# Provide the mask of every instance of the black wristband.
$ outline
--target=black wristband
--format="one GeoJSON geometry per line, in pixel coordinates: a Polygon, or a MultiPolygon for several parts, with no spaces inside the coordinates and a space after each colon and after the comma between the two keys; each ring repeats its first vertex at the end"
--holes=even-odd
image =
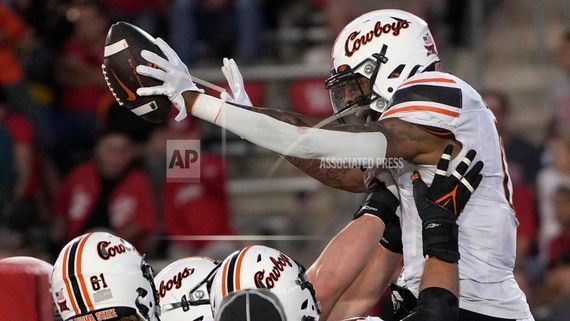
{"type": "Polygon", "coordinates": [[[375,187],[367,196],[363,204],[353,216],[353,220],[358,218],[365,214],[370,214],[379,217],[386,226],[395,215],[396,210],[399,204],[399,200],[385,187],[384,183],[380,183],[379,186],[375,187]]]}
{"type": "Polygon", "coordinates": [[[394,253],[403,254],[402,233],[399,219],[396,215],[385,225],[385,229],[382,237],[379,243],[385,248],[394,253]]]}
{"type": "Polygon", "coordinates": [[[452,218],[448,219],[439,218],[439,219],[426,220],[422,224],[423,252],[424,256],[436,257],[446,262],[453,263],[457,262],[460,258],[458,247],[458,225],[452,218]]]}

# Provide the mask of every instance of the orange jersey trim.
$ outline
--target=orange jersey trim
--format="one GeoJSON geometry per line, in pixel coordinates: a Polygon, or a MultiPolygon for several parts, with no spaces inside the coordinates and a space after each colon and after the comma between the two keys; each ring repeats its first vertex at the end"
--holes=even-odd
{"type": "Polygon", "coordinates": [[[430,106],[412,105],[413,106],[408,106],[400,108],[394,110],[390,110],[386,112],[382,115],[382,118],[401,112],[412,111],[427,111],[442,114],[453,117],[459,117],[460,114],[458,112],[454,112],[444,109],[430,106]]]}

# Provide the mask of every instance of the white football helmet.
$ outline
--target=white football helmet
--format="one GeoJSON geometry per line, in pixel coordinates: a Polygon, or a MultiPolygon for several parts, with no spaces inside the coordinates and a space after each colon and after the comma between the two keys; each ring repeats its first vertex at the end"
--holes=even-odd
{"type": "Polygon", "coordinates": [[[160,312],[158,301],[158,294],[154,286],[152,269],[134,247],[126,241],[109,233],[101,232],[95,232],[82,235],[69,242],[62,250],[55,264],[51,279],[51,289],[53,300],[57,302],[58,310],[63,320],[119,320],[123,319],[143,321],[158,321],[160,312]]]}
{"type": "Polygon", "coordinates": [[[210,305],[209,286],[213,278],[218,266],[212,259],[204,257],[190,257],[175,261],[163,269],[155,278],[155,285],[159,295],[161,307],[161,321],[176,321],[185,320],[190,321],[213,320],[212,310],[210,305]]]}
{"type": "Polygon", "coordinates": [[[436,46],[427,24],[424,20],[406,11],[390,9],[369,12],[355,19],[344,28],[337,37],[333,46],[331,56],[331,70],[332,76],[325,81],[325,86],[330,92],[334,112],[338,114],[357,106],[368,107],[382,114],[388,106],[395,91],[406,79],[429,67],[434,68],[439,59],[436,46]]]}
{"type": "Polygon", "coordinates": [[[304,267],[286,255],[275,249],[264,246],[255,245],[246,247],[229,255],[222,263],[213,281],[210,295],[215,318],[217,318],[223,298],[232,292],[250,288],[266,288],[276,295],[283,307],[288,321],[318,321],[320,313],[319,305],[312,285],[306,278],[304,267]]]}

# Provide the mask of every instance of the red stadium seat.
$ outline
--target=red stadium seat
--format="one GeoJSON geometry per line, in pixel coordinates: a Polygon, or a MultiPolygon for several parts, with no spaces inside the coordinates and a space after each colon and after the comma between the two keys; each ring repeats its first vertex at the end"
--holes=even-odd
{"type": "Polygon", "coordinates": [[[52,300],[49,287],[49,274],[44,270],[36,265],[31,264],[6,262],[0,262],[0,303],[0,319],[4,321],[50,321],[54,320],[54,312],[52,300]]]}
{"type": "Polygon", "coordinates": [[[319,78],[313,78],[311,79],[304,79],[292,81],[289,85],[289,97],[295,111],[313,117],[324,118],[332,115],[333,111],[332,110],[329,93],[324,87],[324,81],[319,78]]]}

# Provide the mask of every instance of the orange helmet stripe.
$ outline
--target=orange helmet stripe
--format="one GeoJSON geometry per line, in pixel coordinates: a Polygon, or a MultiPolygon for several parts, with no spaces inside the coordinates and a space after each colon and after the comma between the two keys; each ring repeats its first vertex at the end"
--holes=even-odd
{"type": "Polygon", "coordinates": [[[236,286],[236,291],[239,291],[241,286],[240,282],[241,278],[240,277],[241,265],[244,257],[247,252],[251,247],[252,246],[249,246],[242,250],[242,251],[239,255],[237,262],[236,281],[235,280],[236,286]]]}
{"type": "Polygon", "coordinates": [[[70,299],[72,307],[76,316],[78,313],[79,315],[77,307],[73,293],[71,289],[70,282],[68,278],[67,269],[67,263],[69,256],[70,247],[68,246],[65,251],[62,266],[62,274],[66,289],[67,294],[70,299]]]}
{"type": "Polygon", "coordinates": [[[227,261],[223,268],[222,275],[222,297],[225,297],[227,294],[227,279],[226,281],[227,272],[229,261],[227,261]]]}
{"type": "Polygon", "coordinates": [[[92,234],[91,232],[80,241],[77,258],[76,263],[76,269],[78,278],[80,282],[82,295],[87,304],[88,308],[89,311],[93,311],[93,305],[90,299],[89,294],[86,287],[84,278],[82,274],[82,254],[85,244],[87,240],[92,234]]]}

